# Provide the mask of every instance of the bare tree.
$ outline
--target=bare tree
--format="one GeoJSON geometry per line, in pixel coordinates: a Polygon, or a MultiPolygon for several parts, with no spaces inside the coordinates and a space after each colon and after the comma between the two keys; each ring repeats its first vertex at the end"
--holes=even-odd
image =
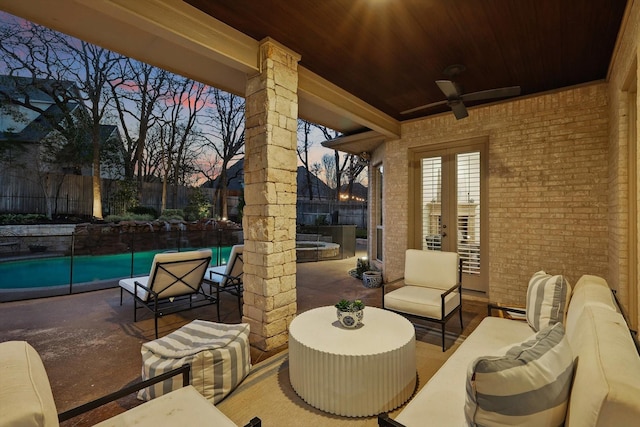
{"type": "Polygon", "coordinates": [[[323,169],[325,173],[325,181],[330,188],[334,190],[334,199],[339,192],[339,181],[337,181],[339,175],[337,174],[336,167],[336,161],[335,157],[331,154],[324,154],[322,158],[322,163],[323,169]]]}
{"type": "Polygon", "coordinates": [[[318,196],[318,198],[322,198],[322,195],[319,186],[320,180],[319,178],[322,171],[323,170],[322,165],[320,162],[314,162],[311,167],[311,173],[314,175],[315,179],[316,189],[316,193],[318,196]]]}
{"type": "Polygon", "coordinates": [[[137,184],[138,200],[141,200],[142,184],[145,178],[143,164],[148,132],[165,112],[167,108],[167,100],[171,99],[170,88],[170,74],[166,71],[132,59],[126,59],[118,64],[118,76],[110,81],[110,85],[120,125],[124,135],[124,146],[123,150],[125,177],[130,179],[134,177],[137,171],[137,184]]]}
{"type": "MultiPolygon", "coordinates": [[[[342,176],[344,165],[340,166],[340,153],[336,150],[334,150],[333,159],[333,164],[324,158],[329,155],[324,155],[322,159],[325,170],[328,185],[336,190],[334,195],[336,200],[340,200],[340,187],[342,184],[342,176]],[[331,167],[330,171],[327,167],[331,167]]],[[[323,126],[317,125],[316,126],[322,133],[326,140],[331,140],[340,136],[340,133],[323,126]]]]}
{"type": "Polygon", "coordinates": [[[311,176],[311,167],[309,157],[309,150],[313,144],[310,138],[310,135],[313,124],[304,120],[300,119],[298,121],[298,137],[297,154],[305,170],[306,188],[309,200],[313,200],[313,192],[311,176]]]}
{"type": "MultiPolygon", "coordinates": [[[[20,20],[3,23],[3,41],[0,48],[6,60],[5,65],[10,76],[26,76],[31,80],[22,88],[24,97],[17,97],[5,91],[0,96],[4,102],[10,102],[37,113],[61,137],[72,145],[88,139],[92,148],[91,163],[93,167],[93,217],[102,219],[100,162],[101,164],[101,123],[104,118],[109,101],[109,96],[105,89],[107,81],[112,77],[110,73],[120,57],[109,51],[75,39],[44,27],[20,20]],[[46,108],[31,97],[29,91],[34,89],[46,94],[54,104],[56,108],[46,108]]],[[[74,150],[67,150],[67,158],[74,150]]]]}
{"type": "Polygon", "coordinates": [[[245,139],[244,128],[245,119],[244,115],[245,107],[245,99],[212,87],[212,99],[214,106],[208,109],[212,119],[211,125],[213,129],[212,135],[207,141],[207,146],[214,150],[220,161],[218,180],[219,185],[215,192],[217,197],[220,201],[218,214],[222,217],[228,217],[227,206],[227,194],[228,182],[227,171],[229,163],[244,153],[243,151],[245,139]]]}
{"type": "Polygon", "coordinates": [[[207,104],[209,92],[207,86],[189,79],[181,77],[175,77],[172,83],[173,102],[164,118],[162,127],[163,131],[162,145],[163,163],[163,186],[162,209],[166,209],[167,184],[173,183],[174,195],[173,200],[177,201],[177,185],[186,184],[187,176],[192,174],[196,169],[194,165],[193,147],[197,144],[195,128],[200,114],[207,104]]]}
{"type": "MultiPolygon", "coordinates": [[[[348,197],[351,198],[353,193],[353,186],[359,176],[366,166],[357,156],[349,154],[340,158],[340,153],[334,149],[333,161],[330,172],[326,169],[327,163],[323,156],[323,162],[327,175],[332,174],[331,178],[327,177],[328,182],[335,183],[336,190],[335,195],[336,200],[340,200],[340,190],[346,179],[348,197]]],[[[339,132],[317,125],[316,127],[322,132],[324,137],[328,140],[334,139],[340,136],[339,132]]]]}

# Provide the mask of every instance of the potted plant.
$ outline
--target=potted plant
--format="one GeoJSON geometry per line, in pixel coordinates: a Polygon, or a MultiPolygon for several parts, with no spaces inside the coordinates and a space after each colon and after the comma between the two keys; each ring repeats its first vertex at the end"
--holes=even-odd
{"type": "Polygon", "coordinates": [[[363,318],[365,305],[361,300],[357,299],[352,301],[343,299],[334,305],[337,309],[337,315],[338,319],[343,326],[347,328],[354,328],[362,324],[362,320],[363,318]]]}
{"type": "Polygon", "coordinates": [[[382,282],[382,273],[377,270],[369,270],[362,273],[362,277],[363,285],[367,288],[376,288],[381,286],[382,282]]]}
{"type": "Polygon", "coordinates": [[[356,268],[349,271],[349,274],[353,277],[358,279],[362,279],[363,275],[364,272],[367,271],[371,270],[370,264],[366,256],[361,258],[358,258],[357,261],[356,268]]]}

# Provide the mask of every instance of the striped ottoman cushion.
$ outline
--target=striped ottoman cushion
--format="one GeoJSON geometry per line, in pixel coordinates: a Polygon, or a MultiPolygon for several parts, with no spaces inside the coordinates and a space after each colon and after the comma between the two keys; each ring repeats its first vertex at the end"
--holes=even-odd
{"type": "MultiPolygon", "coordinates": [[[[202,395],[214,404],[222,400],[246,377],[250,369],[249,324],[223,324],[197,320],[188,324],[168,335],[142,345],[142,379],[145,380],[186,364],[191,365],[190,382],[202,395]]],[[[182,378],[178,376],[142,390],[137,394],[140,400],[149,400],[182,387],[182,378]]]]}

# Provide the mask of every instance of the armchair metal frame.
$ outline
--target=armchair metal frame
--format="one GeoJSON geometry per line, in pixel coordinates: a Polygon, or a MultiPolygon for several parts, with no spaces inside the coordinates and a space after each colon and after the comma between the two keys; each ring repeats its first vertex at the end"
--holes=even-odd
{"type": "MultiPolygon", "coordinates": [[[[437,323],[441,325],[442,341],[442,350],[445,351],[445,325],[458,311],[461,331],[463,329],[462,306],[462,268],[463,262],[460,258],[458,268],[458,282],[454,285],[440,294],[441,302],[440,306],[441,310],[441,317],[439,318],[428,317],[402,311],[393,310],[385,307],[385,283],[382,284],[382,308],[387,310],[392,311],[410,318],[415,318],[437,323]],[[459,300],[457,306],[447,314],[445,316],[445,297],[455,291],[457,291],[459,300]]],[[[402,280],[404,279],[399,279],[398,281],[390,282],[387,286],[402,280]]]]}
{"type": "Polygon", "coordinates": [[[405,427],[405,425],[398,422],[390,418],[387,413],[382,414],[378,415],[378,426],[381,427],[405,427]]]}

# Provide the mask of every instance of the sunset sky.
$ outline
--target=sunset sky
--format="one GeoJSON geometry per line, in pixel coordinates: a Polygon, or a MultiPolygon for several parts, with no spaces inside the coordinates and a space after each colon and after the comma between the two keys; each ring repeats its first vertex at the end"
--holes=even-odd
{"type": "MultiPolygon", "coordinates": [[[[321,146],[321,142],[325,140],[321,132],[314,128],[312,128],[311,137],[312,144],[310,150],[310,165],[317,162],[321,163],[322,155],[329,154],[333,155],[333,151],[325,148],[321,146]]],[[[7,23],[17,20],[20,22],[25,22],[22,18],[18,18],[5,12],[0,11],[0,25],[7,25],[7,23]]],[[[186,105],[193,102],[187,97],[183,97],[180,99],[175,99],[175,101],[186,105]]],[[[0,74],[6,74],[5,61],[0,61],[0,74]]],[[[131,87],[132,92],[139,89],[136,87],[131,87]]],[[[324,173],[319,177],[324,180],[324,173]]],[[[303,136],[299,135],[299,142],[303,136]]],[[[301,165],[300,160],[297,165],[301,165]]]]}

